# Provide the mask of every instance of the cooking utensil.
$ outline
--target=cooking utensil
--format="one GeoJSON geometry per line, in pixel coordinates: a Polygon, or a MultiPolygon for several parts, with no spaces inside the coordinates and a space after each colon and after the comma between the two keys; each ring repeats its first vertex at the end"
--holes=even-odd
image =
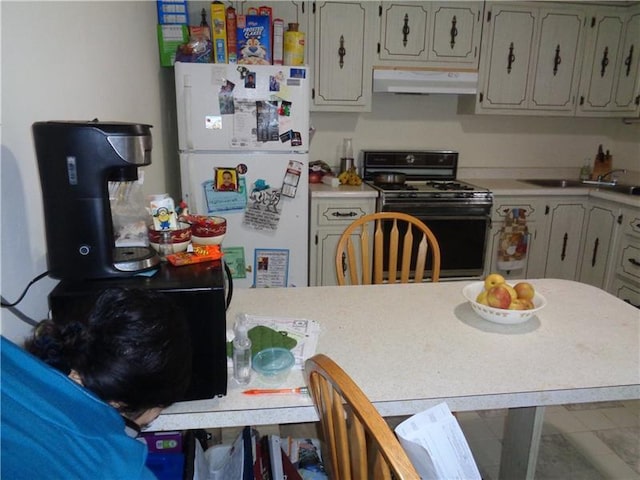
{"type": "Polygon", "coordinates": [[[374,177],[374,185],[399,185],[404,184],[406,179],[406,175],[402,173],[394,172],[386,172],[382,173],[376,173],[374,177]]]}

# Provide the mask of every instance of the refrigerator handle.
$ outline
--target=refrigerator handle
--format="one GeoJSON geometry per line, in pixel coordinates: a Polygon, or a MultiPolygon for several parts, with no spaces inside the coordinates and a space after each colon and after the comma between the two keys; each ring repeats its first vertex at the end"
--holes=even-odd
{"type": "Polygon", "coordinates": [[[183,82],[184,88],[184,112],[185,116],[184,120],[185,128],[185,139],[188,150],[193,150],[192,127],[192,88],[190,75],[186,74],[185,73],[183,82]]]}

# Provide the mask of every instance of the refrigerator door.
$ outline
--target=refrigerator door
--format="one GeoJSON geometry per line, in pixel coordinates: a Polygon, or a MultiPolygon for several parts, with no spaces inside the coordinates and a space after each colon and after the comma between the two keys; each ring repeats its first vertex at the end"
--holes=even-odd
{"type": "Polygon", "coordinates": [[[221,216],[227,220],[227,231],[222,243],[225,260],[232,270],[234,286],[239,288],[258,287],[307,286],[308,244],[308,158],[307,154],[287,153],[249,152],[236,155],[221,153],[196,153],[186,152],[180,154],[182,193],[191,213],[221,216]],[[221,170],[234,170],[237,174],[237,191],[215,190],[214,185],[221,170]]]}
{"type": "Polygon", "coordinates": [[[178,62],[175,66],[176,96],[178,121],[179,147],[180,151],[244,151],[251,150],[266,151],[307,152],[309,148],[309,115],[310,87],[307,67],[184,63],[178,62]]]}

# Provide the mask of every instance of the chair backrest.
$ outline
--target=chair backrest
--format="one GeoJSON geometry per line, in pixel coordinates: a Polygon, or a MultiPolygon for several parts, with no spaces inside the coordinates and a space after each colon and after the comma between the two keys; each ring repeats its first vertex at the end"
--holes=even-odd
{"type": "Polygon", "coordinates": [[[429,227],[416,217],[398,212],[379,212],[361,217],[348,226],[339,239],[335,258],[338,284],[343,285],[349,283],[353,285],[368,284],[421,282],[425,277],[427,258],[431,259],[431,282],[439,281],[441,257],[438,241],[429,227]]]}
{"type": "Polygon", "coordinates": [[[394,433],[376,409],[347,373],[328,357],[322,354],[318,354],[305,361],[305,375],[309,392],[313,399],[319,416],[322,429],[322,450],[325,467],[329,470],[330,478],[342,480],[367,480],[376,479],[419,480],[419,476],[394,433]]]}

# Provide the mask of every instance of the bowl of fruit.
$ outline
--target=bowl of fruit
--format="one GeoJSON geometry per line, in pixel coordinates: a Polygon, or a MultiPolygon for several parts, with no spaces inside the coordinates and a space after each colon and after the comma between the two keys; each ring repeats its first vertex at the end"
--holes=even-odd
{"type": "Polygon", "coordinates": [[[482,318],[495,323],[506,324],[516,324],[525,322],[546,306],[547,301],[541,294],[537,292],[532,284],[525,280],[519,281],[513,285],[506,282],[503,276],[495,273],[489,275],[482,281],[474,282],[465,286],[462,293],[471,305],[472,309],[482,318]]]}

